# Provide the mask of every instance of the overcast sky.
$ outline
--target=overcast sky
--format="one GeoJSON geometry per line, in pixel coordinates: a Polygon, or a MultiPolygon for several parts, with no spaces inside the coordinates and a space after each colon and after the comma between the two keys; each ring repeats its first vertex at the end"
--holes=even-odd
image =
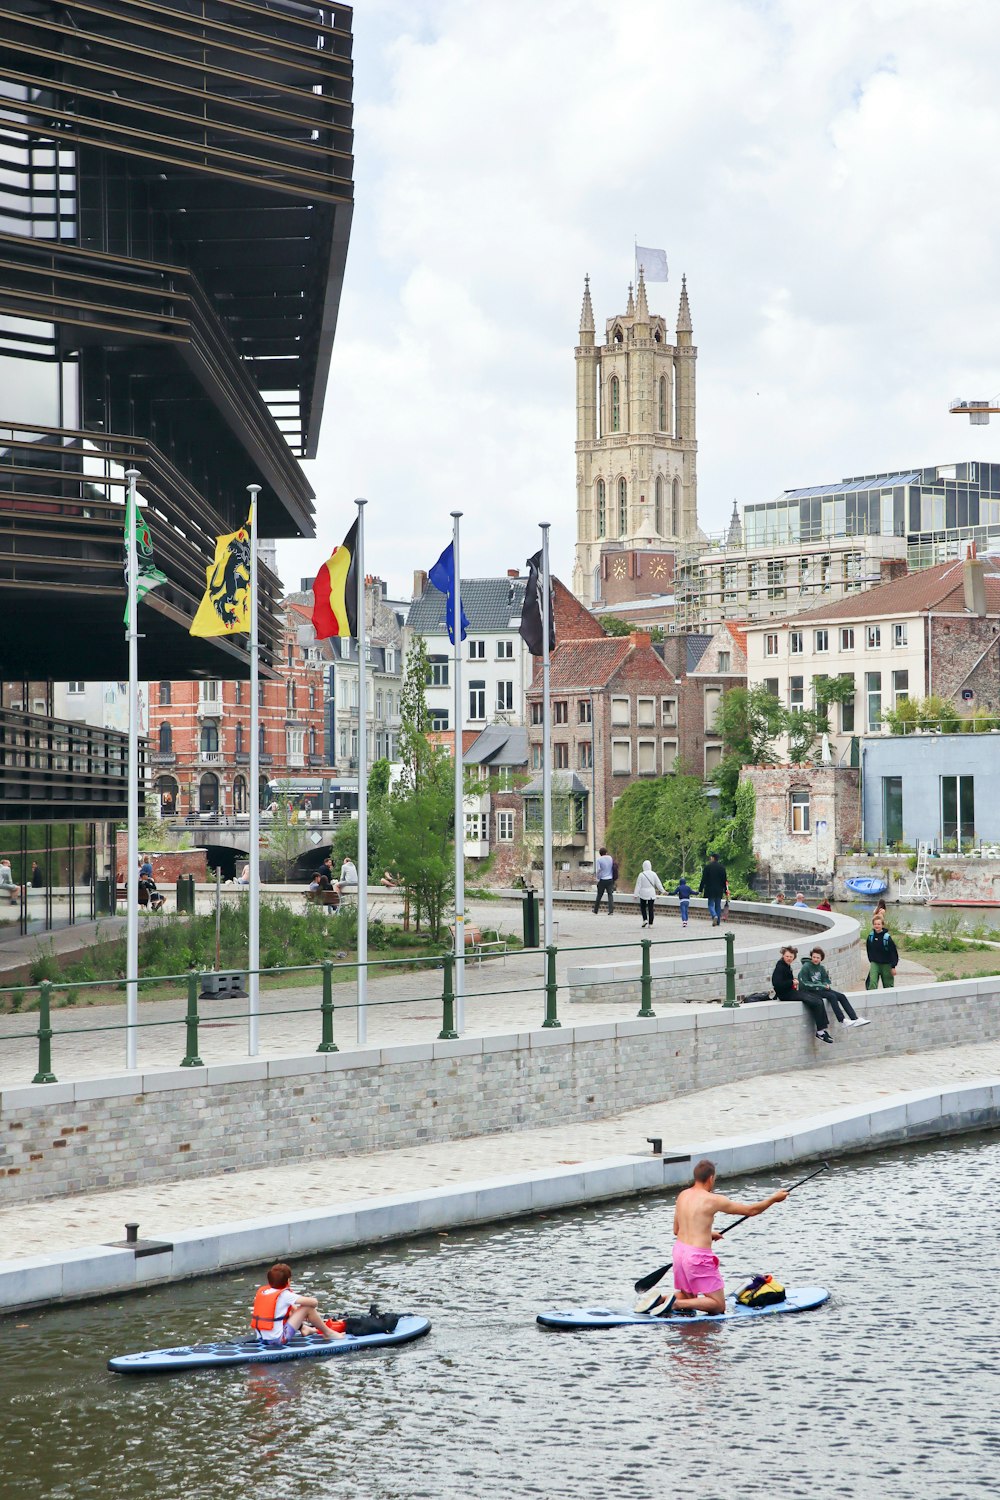
{"type": "Polygon", "coordinates": [[[590,271],[597,324],[624,310],[634,242],[667,248],[671,282],[650,288],[650,305],[674,327],[682,271],[687,273],[698,359],[699,518],[707,533],[723,529],[732,505],[772,498],[783,489],[862,473],[1000,455],[1000,425],[977,429],[946,411],[952,396],[990,397],[1000,390],[999,4],[993,0],[547,0],[521,7],[489,0],[359,0],[355,13],[356,209],[318,461],[307,466],[317,497],[317,542],[281,545],[278,559],[287,586],[314,572],[351,523],[354,495],[368,496],[367,566],[408,597],[413,569],[430,565],[450,537],[450,510],[464,510],[462,572],[473,577],[521,565],[539,543],[538,520],[551,520],[554,569],[568,580],[575,537],[574,357],[584,273],[590,271]]]}

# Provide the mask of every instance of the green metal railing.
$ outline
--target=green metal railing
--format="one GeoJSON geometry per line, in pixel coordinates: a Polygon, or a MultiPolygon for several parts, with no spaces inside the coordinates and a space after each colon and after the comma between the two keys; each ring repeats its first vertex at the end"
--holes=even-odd
{"type": "MultiPolygon", "coordinates": [[[[108,980],[62,982],[46,980],[34,985],[6,987],[0,994],[21,997],[20,1005],[38,996],[37,1027],[29,1031],[2,1034],[3,1041],[35,1040],[37,1044],[37,1069],[31,1082],[38,1084],[58,1082],[53,1066],[53,1039],[127,1031],[130,1023],[123,1021],[93,1026],[52,1026],[53,996],[108,988],[108,980]]],[[[430,967],[442,969],[442,987],[436,995],[367,997],[367,1008],[440,1003],[441,1023],[438,1040],[458,1039],[455,1021],[455,955],[451,954],[375,960],[366,963],[368,973],[430,967]]],[[[659,976],[654,975],[652,949],[709,942],[723,942],[724,1007],[737,1006],[734,932],[730,931],[693,938],[641,939],[638,979],[640,998],[638,1018],[653,1019],[653,983],[659,976]]],[[[200,1053],[199,1029],[204,1022],[203,1002],[210,997],[199,995],[199,970],[175,975],[140,977],[139,988],[175,982],[186,990],[186,1007],[183,1017],[142,1019],[133,1023],[136,1029],[184,1025],[185,1049],[179,1067],[194,1068],[205,1066],[200,1053]]],[[[320,976],[319,1054],[339,1051],[334,1035],[336,1011],[357,1010],[356,1000],[334,1001],[335,971],[341,970],[356,974],[359,965],[352,959],[339,964],[327,959],[320,964],[273,967],[257,971],[261,979],[295,974],[320,976]]],[[[549,1029],[563,1026],[558,1014],[559,990],[571,988],[568,983],[558,984],[557,957],[571,953],[593,955],[625,950],[635,954],[636,942],[602,945],[598,951],[592,946],[547,946],[544,950],[544,1013],[540,1026],[549,1029]]],[[[538,980],[528,985],[481,991],[478,997],[489,1000],[538,993],[538,980]]],[[[574,978],[573,989],[636,984],[634,974],[586,981],[574,978]]],[[[316,1014],[314,1003],[261,1010],[261,1018],[316,1014]]],[[[219,1013],[212,999],[211,1025],[247,1020],[247,1009],[219,1013]]],[[[465,1000],[474,1001],[478,994],[470,993],[465,1000]]]]}

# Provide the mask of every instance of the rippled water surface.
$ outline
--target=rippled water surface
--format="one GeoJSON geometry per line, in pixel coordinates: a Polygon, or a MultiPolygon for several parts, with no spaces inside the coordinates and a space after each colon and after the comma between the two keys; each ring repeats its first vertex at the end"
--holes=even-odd
{"type": "MultiPolygon", "coordinates": [[[[944,1146],[887,1153],[842,1165],[722,1242],[727,1284],[758,1270],[772,1270],[789,1283],[830,1285],[835,1297],[825,1309],[754,1325],[556,1334],[535,1327],[535,1312],[553,1306],[627,1300],[631,1280],[669,1254],[672,1198],[653,1198],[319,1260],[297,1270],[296,1285],[316,1291],[329,1311],[368,1303],[428,1313],[434,1324],[431,1336],[409,1347],[309,1363],[129,1381],[105,1372],[108,1355],[240,1332],[259,1274],[233,1274],[96,1305],[27,1314],[0,1321],[6,1355],[0,1385],[5,1430],[0,1494],[21,1500],[193,1500],[435,1497],[684,1497],[737,1496],[954,1500],[991,1493],[1000,1465],[1000,1329],[997,1316],[999,1139],[995,1134],[944,1146]]],[[[760,1196],[788,1177],[725,1183],[734,1196],[760,1196]]]]}

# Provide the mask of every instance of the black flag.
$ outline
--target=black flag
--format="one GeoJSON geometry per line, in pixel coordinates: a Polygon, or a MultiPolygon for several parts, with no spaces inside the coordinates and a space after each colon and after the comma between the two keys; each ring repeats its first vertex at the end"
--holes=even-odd
{"type": "MultiPolygon", "coordinates": [[[[526,561],[529,571],[524,600],[519,633],[533,656],[541,657],[544,651],[543,640],[543,597],[542,552],[540,550],[526,561]]],[[[553,590],[550,577],[549,594],[549,650],[554,649],[556,642],[555,632],[553,590]]]]}

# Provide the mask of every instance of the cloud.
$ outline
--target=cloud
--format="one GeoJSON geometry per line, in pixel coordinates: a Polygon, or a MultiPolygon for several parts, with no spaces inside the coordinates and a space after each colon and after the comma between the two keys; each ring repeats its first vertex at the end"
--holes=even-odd
{"type": "Polygon", "coordinates": [[[995,456],[989,428],[971,429],[946,413],[952,395],[985,396],[1000,388],[994,248],[1000,234],[1000,202],[993,188],[1000,151],[994,80],[1000,49],[1000,10],[989,0],[953,7],[925,0],[836,0],[826,7],[776,0],[551,0],[520,16],[495,0],[392,0],[355,11],[357,208],[318,461],[308,467],[318,495],[318,544],[284,544],[278,554],[288,583],[312,571],[344,529],[353,495],[369,497],[367,565],[407,593],[412,569],[433,562],[449,533],[451,509],[463,509],[463,572],[484,574],[520,564],[537,545],[537,521],[552,521],[555,570],[568,579],[575,536],[574,354],[584,271],[591,272],[597,325],[624,308],[634,240],[667,246],[673,280],[650,289],[652,306],[674,324],[681,270],[687,270],[698,354],[699,514],[706,531],[722,529],[733,501],[762,501],[786,487],[884,468],[995,456]]]}

